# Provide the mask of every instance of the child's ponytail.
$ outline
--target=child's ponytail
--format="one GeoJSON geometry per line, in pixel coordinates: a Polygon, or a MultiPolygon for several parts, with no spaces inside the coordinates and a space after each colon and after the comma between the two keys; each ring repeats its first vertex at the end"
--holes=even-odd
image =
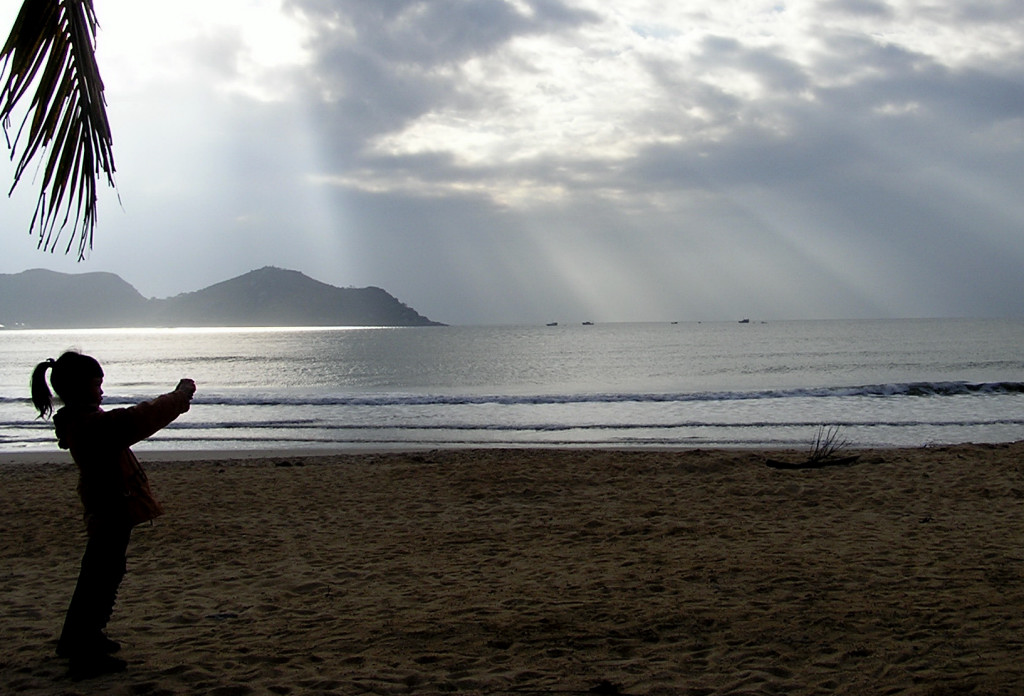
{"type": "Polygon", "coordinates": [[[89,380],[103,377],[103,371],[97,360],[93,357],[70,350],[65,352],[56,360],[50,359],[37,365],[32,374],[31,385],[32,402],[41,417],[46,418],[52,413],[54,398],[50,391],[50,384],[58,397],[65,405],[76,403],[88,394],[89,380]],[[48,368],[52,370],[48,386],[45,373],[48,368]]]}
{"type": "Polygon", "coordinates": [[[46,370],[53,368],[56,362],[51,358],[38,364],[32,373],[31,382],[31,397],[33,405],[39,413],[39,417],[44,418],[48,417],[53,411],[53,398],[46,379],[46,370]]]}

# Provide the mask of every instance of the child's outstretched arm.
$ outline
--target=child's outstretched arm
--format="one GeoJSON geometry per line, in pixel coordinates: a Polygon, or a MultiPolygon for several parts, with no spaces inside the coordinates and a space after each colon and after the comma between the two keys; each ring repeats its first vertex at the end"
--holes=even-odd
{"type": "Polygon", "coordinates": [[[115,409],[102,414],[105,425],[106,435],[115,441],[120,447],[128,447],[152,435],[172,422],[179,415],[188,411],[196,389],[195,381],[186,378],[179,381],[176,390],[131,407],[115,409]]]}

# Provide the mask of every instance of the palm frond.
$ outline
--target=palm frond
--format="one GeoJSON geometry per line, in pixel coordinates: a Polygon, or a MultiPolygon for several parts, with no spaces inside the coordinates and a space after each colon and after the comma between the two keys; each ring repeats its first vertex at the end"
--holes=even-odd
{"type": "Polygon", "coordinates": [[[31,162],[41,150],[46,152],[37,202],[29,233],[37,233],[39,248],[52,251],[69,222],[73,219],[71,235],[64,253],[69,252],[77,236],[79,261],[91,247],[96,220],[97,180],[102,173],[111,187],[115,187],[111,132],[106,113],[102,82],[94,54],[97,23],[92,0],[25,0],[6,43],[0,51],[0,78],[5,78],[0,94],[0,117],[12,158],[25,138],[10,192],[14,190],[31,162]],[[9,134],[11,116],[18,102],[26,95],[34,83],[36,90],[12,143],[9,134]]]}

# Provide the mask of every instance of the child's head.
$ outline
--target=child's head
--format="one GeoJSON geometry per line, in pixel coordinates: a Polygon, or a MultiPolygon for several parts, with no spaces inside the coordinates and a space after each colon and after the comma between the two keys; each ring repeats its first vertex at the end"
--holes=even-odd
{"type": "Polygon", "coordinates": [[[32,375],[31,386],[32,400],[41,417],[46,417],[53,411],[53,398],[46,382],[45,374],[47,369],[51,369],[50,383],[60,400],[67,405],[98,404],[102,396],[101,386],[104,372],[97,360],[89,356],[73,351],[67,351],[56,360],[50,359],[37,365],[32,375]]]}

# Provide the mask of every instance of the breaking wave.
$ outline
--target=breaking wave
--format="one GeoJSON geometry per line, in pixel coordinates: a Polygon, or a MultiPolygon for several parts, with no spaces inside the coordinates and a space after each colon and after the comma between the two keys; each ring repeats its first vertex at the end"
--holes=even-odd
{"type": "MultiPolygon", "coordinates": [[[[1024,382],[971,383],[967,382],[911,382],[843,387],[802,388],[752,391],[725,391],[681,393],[604,392],[600,393],[509,395],[426,394],[403,394],[399,393],[310,395],[266,394],[215,394],[198,396],[195,403],[200,404],[233,406],[415,406],[493,404],[506,405],[580,404],[593,403],[634,403],[721,402],[771,399],[811,398],[892,397],[945,397],[969,395],[997,395],[1024,394],[1024,382]]],[[[104,402],[107,406],[134,403],[131,399],[108,399],[104,402]]]]}

